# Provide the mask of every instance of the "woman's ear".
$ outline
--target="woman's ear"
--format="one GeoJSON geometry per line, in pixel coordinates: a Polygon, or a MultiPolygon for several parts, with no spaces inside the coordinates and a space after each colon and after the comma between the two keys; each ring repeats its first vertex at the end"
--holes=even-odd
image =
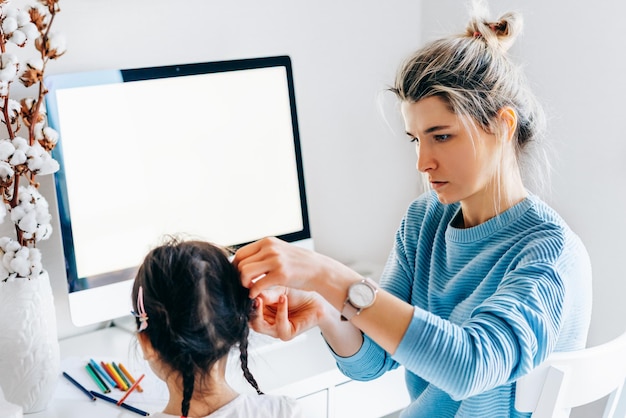
{"type": "Polygon", "coordinates": [[[157,359],[157,353],[152,345],[148,336],[145,332],[137,332],[137,338],[142,350],[144,359],[150,361],[157,359]]]}
{"type": "Polygon", "coordinates": [[[503,124],[503,126],[506,130],[506,138],[509,142],[512,138],[513,140],[514,135],[517,125],[517,115],[515,110],[509,106],[505,106],[498,112],[498,116],[503,124]]]}

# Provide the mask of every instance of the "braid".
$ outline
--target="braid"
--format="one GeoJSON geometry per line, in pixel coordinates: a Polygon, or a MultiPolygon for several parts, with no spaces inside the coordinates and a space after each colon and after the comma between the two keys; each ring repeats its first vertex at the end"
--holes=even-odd
{"type": "Polygon", "coordinates": [[[133,308],[137,311],[138,290],[141,286],[146,313],[150,317],[149,326],[141,331],[148,337],[152,346],[159,353],[159,361],[168,366],[182,379],[182,392],[181,415],[185,418],[190,412],[192,399],[213,396],[211,385],[222,383],[212,381],[211,372],[217,363],[226,360],[232,347],[239,345],[241,365],[245,379],[254,387],[258,394],[262,394],[256,381],[248,369],[248,343],[249,325],[252,303],[247,289],[241,285],[238,269],[228,260],[227,253],[221,248],[205,241],[186,241],[173,239],[154,249],[147,255],[138,271],[133,288],[133,308]]]}
{"type": "Polygon", "coordinates": [[[241,340],[239,344],[240,352],[240,356],[241,366],[243,374],[246,379],[256,391],[260,395],[264,394],[259,388],[258,384],[252,374],[248,368],[248,350],[247,352],[248,344],[248,331],[246,328],[246,332],[243,335],[241,340]]]}
{"type": "Polygon", "coordinates": [[[190,402],[193,394],[194,388],[195,375],[193,371],[194,367],[187,367],[183,369],[185,371],[182,373],[183,383],[183,398],[181,408],[182,416],[187,417],[189,413],[190,406],[190,402]]]}

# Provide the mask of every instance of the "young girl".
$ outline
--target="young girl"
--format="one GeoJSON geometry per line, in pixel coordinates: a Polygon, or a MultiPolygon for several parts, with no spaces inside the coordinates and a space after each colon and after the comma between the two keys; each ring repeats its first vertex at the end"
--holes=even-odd
{"type": "Polygon", "coordinates": [[[506,54],[522,27],[521,16],[511,12],[494,21],[483,15],[474,15],[464,33],[427,44],[402,64],[392,90],[399,99],[406,132],[417,151],[417,169],[424,175],[431,189],[411,203],[396,233],[395,244],[378,285],[328,257],[269,238],[242,247],[234,257],[244,284],[259,302],[254,329],[288,340],[308,327],[318,324],[341,369],[349,378],[371,380],[402,364],[406,370],[406,382],[412,401],[401,417],[463,417],[500,418],[529,416],[515,410],[515,381],[555,352],[584,348],[591,314],[591,270],[588,254],[579,238],[553,209],[525,187],[521,167],[532,160],[524,159],[541,136],[542,114],[519,71],[506,54]],[[290,288],[288,292],[277,288],[277,284],[290,288]]]}
{"type": "Polygon", "coordinates": [[[132,300],[138,328],[138,340],[146,359],[157,376],[165,382],[169,391],[169,400],[163,412],[150,415],[161,418],[172,417],[246,417],[289,418],[302,416],[295,400],[280,396],[263,395],[249,369],[247,353],[250,315],[254,312],[248,290],[241,285],[238,272],[230,262],[225,250],[206,242],[172,240],[150,251],[138,271],[133,287],[132,300]],[[225,372],[228,355],[233,347],[239,347],[241,365],[245,377],[259,395],[238,394],[225,380],[225,372]]]}

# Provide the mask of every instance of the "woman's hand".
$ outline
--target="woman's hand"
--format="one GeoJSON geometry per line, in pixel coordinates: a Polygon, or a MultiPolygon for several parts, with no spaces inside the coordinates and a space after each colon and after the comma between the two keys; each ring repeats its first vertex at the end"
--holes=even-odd
{"type": "Polygon", "coordinates": [[[289,340],[301,333],[318,325],[325,339],[336,354],[346,357],[355,354],[361,346],[363,341],[361,331],[350,322],[340,320],[340,311],[343,307],[350,284],[363,279],[359,274],[336,260],[318,253],[288,243],[275,238],[265,238],[240,248],[236,253],[233,262],[240,272],[242,284],[250,290],[250,297],[257,299],[256,311],[257,315],[250,323],[255,331],[276,337],[282,340],[289,340]]]}
{"type": "Polygon", "coordinates": [[[255,315],[251,321],[251,326],[255,331],[287,341],[318,324],[319,318],[323,315],[325,302],[319,295],[313,292],[301,291],[280,286],[263,291],[255,300],[255,315]]]}
{"type": "Polygon", "coordinates": [[[275,286],[284,286],[289,288],[317,292],[337,308],[343,305],[350,283],[361,279],[360,275],[341,263],[322,254],[293,245],[279,239],[270,237],[262,239],[242,247],[236,252],[233,262],[240,272],[242,284],[250,290],[250,297],[255,298],[262,292],[275,286]]]}

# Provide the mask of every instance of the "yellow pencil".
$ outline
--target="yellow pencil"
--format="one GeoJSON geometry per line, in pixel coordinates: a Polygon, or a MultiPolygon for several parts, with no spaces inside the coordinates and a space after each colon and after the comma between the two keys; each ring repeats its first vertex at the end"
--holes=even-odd
{"type": "Polygon", "coordinates": [[[109,374],[113,380],[115,380],[120,390],[125,391],[128,389],[123,380],[118,374],[112,366],[111,364],[107,363],[103,363],[103,365],[105,369],[109,374]]]}
{"type": "MultiPolygon", "coordinates": [[[[132,375],[129,372],[124,366],[123,364],[119,363],[118,365],[120,369],[125,375],[129,381],[133,384],[136,382],[132,375]]],[[[138,385],[136,388],[139,392],[143,392],[143,391],[142,387],[138,385]]]]}

